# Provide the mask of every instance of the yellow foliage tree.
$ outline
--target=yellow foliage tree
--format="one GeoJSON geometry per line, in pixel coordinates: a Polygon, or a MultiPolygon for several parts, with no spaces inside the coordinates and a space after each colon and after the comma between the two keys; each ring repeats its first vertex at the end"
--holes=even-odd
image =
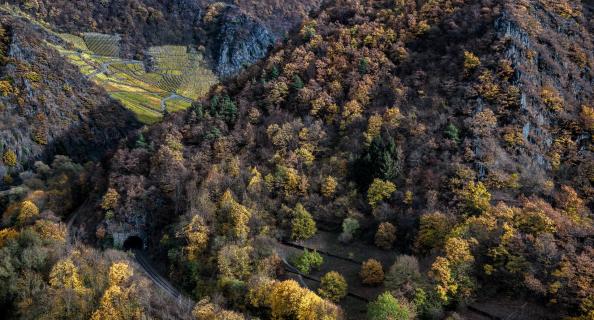
{"type": "Polygon", "coordinates": [[[109,281],[110,285],[120,285],[127,281],[133,274],[133,270],[127,263],[122,261],[122,262],[113,263],[109,270],[109,281]]]}
{"type": "Polygon", "coordinates": [[[469,72],[475,69],[480,66],[481,62],[478,56],[477,56],[473,53],[465,50],[464,55],[464,68],[466,72],[469,72]]]}
{"type": "Polygon", "coordinates": [[[187,254],[190,261],[194,261],[197,257],[206,247],[208,243],[209,237],[209,229],[204,220],[201,216],[195,215],[197,216],[193,216],[191,221],[183,230],[185,236],[187,240],[187,244],[185,248],[187,254]]]}
{"type": "Polygon", "coordinates": [[[378,137],[380,135],[382,126],[383,124],[383,117],[377,114],[373,114],[375,115],[370,116],[368,120],[368,125],[367,130],[364,134],[366,144],[371,144],[374,138],[378,137]]]}
{"type": "Polygon", "coordinates": [[[142,310],[135,304],[134,290],[130,289],[124,289],[117,285],[112,285],[105,291],[101,300],[99,308],[92,315],[91,320],[138,320],[143,319],[142,310]]]}
{"type": "Polygon", "coordinates": [[[238,203],[234,198],[230,190],[224,191],[224,193],[220,201],[219,206],[223,214],[229,223],[229,230],[231,235],[239,239],[246,239],[249,232],[249,228],[248,223],[252,215],[250,210],[244,206],[238,203]]]}
{"type": "Polygon", "coordinates": [[[330,176],[327,176],[323,181],[321,187],[321,192],[324,197],[329,198],[333,197],[336,191],[337,183],[334,177],[330,176]]]}
{"type": "Polygon", "coordinates": [[[317,231],[316,223],[310,213],[304,208],[302,204],[298,203],[294,210],[294,216],[292,220],[292,239],[297,240],[303,240],[311,238],[317,231]]]}
{"type": "Polygon", "coordinates": [[[115,189],[111,188],[109,188],[104,196],[102,200],[101,207],[105,210],[111,210],[115,209],[119,200],[119,194],[115,189]]]}
{"type": "Polygon", "coordinates": [[[310,290],[300,287],[298,283],[293,280],[286,280],[281,282],[277,281],[270,283],[265,283],[268,290],[264,304],[271,309],[272,319],[321,320],[334,320],[339,319],[343,316],[341,310],[333,304],[328,302],[320,297],[310,290]]]}
{"type": "Polygon", "coordinates": [[[203,299],[197,303],[192,311],[192,315],[194,316],[196,320],[241,320],[245,319],[242,315],[236,312],[221,309],[220,307],[212,303],[207,299],[203,299]]]}
{"type": "Polygon", "coordinates": [[[41,219],[36,221],[34,227],[35,231],[36,231],[45,239],[53,240],[61,242],[65,242],[66,238],[66,229],[64,225],[59,223],[41,219]]]}
{"type": "Polygon", "coordinates": [[[224,247],[219,251],[217,259],[217,266],[222,277],[237,279],[245,279],[251,274],[252,270],[251,260],[250,256],[253,251],[253,248],[249,246],[242,247],[237,245],[229,245],[224,247]]]}
{"type": "Polygon", "coordinates": [[[396,190],[396,186],[392,182],[379,179],[375,178],[373,181],[368,190],[367,195],[368,202],[374,209],[379,202],[384,200],[392,195],[396,190]]]}
{"type": "Polygon", "coordinates": [[[9,167],[13,167],[17,165],[17,156],[15,152],[11,150],[6,150],[3,154],[2,159],[3,163],[7,166],[9,167]]]}
{"type": "Polygon", "coordinates": [[[18,221],[21,225],[25,223],[31,219],[38,216],[39,214],[39,210],[37,206],[32,201],[26,200],[21,203],[21,206],[18,217],[18,221]]]}
{"type": "Polygon", "coordinates": [[[336,302],[340,300],[345,297],[348,293],[348,286],[346,281],[344,277],[339,273],[335,271],[330,271],[324,275],[321,279],[321,283],[318,292],[321,296],[330,300],[336,302]]]}
{"type": "Polygon", "coordinates": [[[11,228],[0,229],[0,248],[3,247],[8,240],[16,238],[19,234],[15,229],[11,228]]]}
{"type": "Polygon", "coordinates": [[[78,293],[83,293],[86,289],[83,285],[80,279],[79,275],[78,270],[70,258],[66,258],[57,262],[52,268],[49,277],[49,282],[52,287],[57,288],[65,288],[72,289],[78,293]]]}

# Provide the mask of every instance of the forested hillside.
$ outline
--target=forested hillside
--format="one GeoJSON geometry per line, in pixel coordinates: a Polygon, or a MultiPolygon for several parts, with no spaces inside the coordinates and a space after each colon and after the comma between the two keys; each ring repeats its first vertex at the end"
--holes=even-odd
{"type": "MultiPolygon", "coordinates": [[[[40,297],[49,296],[41,289],[17,295],[24,282],[48,289],[67,288],[86,318],[140,319],[144,317],[210,319],[592,319],[594,315],[594,162],[592,138],[594,131],[593,8],[589,1],[563,0],[448,0],[426,1],[382,0],[370,1],[330,0],[298,25],[260,61],[211,88],[208,97],[194,103],[186,112],[176,113],[121,140],[119,148],[107,162],[82,167],[60,157],[49,167],[39,163],[23,184],[13,183],[0,235],[0,261],[19,261],[0,265],[0,279],[17,289],[0,292],[3,304],[14,319],[43,309],[40,297]],[[148,253],[154,264],[195,305],[179,304],[159,313],[159,302],[148,300],[140,280],[120,276],[118,259],[112,248],[148,253]],[[81,214],[75,238],[83,244],[81,253],[61,247],[42,250],[69,252],[39,264],[28,264],[29,234],[75,211],[81,214]],[[81,274],[94,263],[102,265],[101,274],[110,273],[99,286],[90,280],[62,279],[67,285],[56,285],[56,270],[77,268],[81,274]],[[82,209],[61,209],[51,197],[59,190],[59,205],[78,193],[82,209]],[[91,263],[83,252],[98,249],[91,263]],[[123,294],[110,305],[110,292],[123,294]],[[92,299],[80,293],[92,289],[92,299]]],[[[282,9],[283,14],[305,12],[310,7],[269,1],[258,6],[282,9]]],[[[247,13],[263,12],[262,25],[271,26],[275,14],[257,6],[247,13]]],[[[201,19],[209,19],[211,10],[227,6],[212,4],[201,19]]],[[[50,4],[35,1],[39,14],[50,4]]],[[[54,22],[67,28],[67,16],[54,22]]]]}
{"type": "Polygon", "coordinates": [[[62,0],[28,0],[26,1],[9,1],[37,18],[50,23],[61,31],[70,33],[95,32],[121,35],[124,46],[122,52],[129,57],[138,57],[143,55],[146,48],[150,46],[170,44],[204,46],[209,52],[213,64],[220,75],[229,76],[266,55],[268,47],[298,23],[319,5],[320,0],[294,1],[244,1],[230,2],[202,0],[191,1],[187,0],[164,1],[154,0],[80,0],[76,1],[62,0]]]}

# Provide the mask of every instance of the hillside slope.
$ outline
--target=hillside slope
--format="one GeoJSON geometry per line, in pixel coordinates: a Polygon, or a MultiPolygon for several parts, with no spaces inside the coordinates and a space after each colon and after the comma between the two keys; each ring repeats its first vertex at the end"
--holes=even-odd
{"type": "Polygon", "coordinates": [[[184,45],[205,46],[209,53],[215,70],[222,76],[229,76],[241,70],[245,65],[249,65],[265,56],[270,46],[311,11],[319,6],[321,0],[295,1],[253,1],[219,2],[206,0],[194,1],[183,0],[167,1],[156,0],[76,1],[35,0],[27,2],[17,1],[9,1],[37,18],[45,21],[67,33],[96,32],[121,35],[124,46],[122,52],[126,57],[142,56],[147,47],[158,45],[184,45]]]}
{"type": "Polygon", "coordinates": [[[115,147],[128,132],[139,126],[133,115],[110,98],[104,91],[83,78],[76,67],[70,64],[56,51],[50,48],[45,41],[62,41],[49,35],[39,28],[17,18],[5,15],[0,17],[2,45],[0,68],[0,83],[2,87],[0,114],[0,153],[2,157],[0,164],[0,175],[5,179],[0,184],[16,179],[19,172],[26,167],[30,167],[34,160],[49,161],[54,154],[68,155],[77,161],[82,162],[101,159],[106,151],[115,147]]]}
{"type": "MultiPolygon", "coordinates": [[[[593,262],[591,213],[594,158],[592,154],[592,54],[591,11],[578,1],[455,1],[414,3],[403,1],[337,1],[321,11],[317,18],[306,21],[287,43],[272,53],[268,59],[233,82],[214,88],[210,100],[197,105],[188,114],[175,116],[149,131],[156,152],[150,156],[141,148],[120,150],[114,161],[109,186],[121,196],[115,215],[106,220],[107,230],[123,240],[128,234],[141,233],[150,245],[168,253],[173,277],[189,291],[211,294],[203,291],[204,275],[218,272],[220,280],[228,276],[220,265],[202,263],[212,257],[230,254],[227,250],[262,250],[262,238],[295,239],[296,217],[304,207],[323,230],[339,227],[344,218],[355,219],[360,227],[354,241],[394,248],[400,253],[415,254],[422,263],[418,272],[428,275],[406,287],[385,285],[398,297],[412,302],[420,289],[428,296],[427,305],[417,305],[417,311],[430,313],[478,299],[499,299],[508,295],[559,307],[559,314],[589,315],[592,290],[574,283],[592,283],[591,274],[581,272],[593,262]],[[188,255],[192,242],[178,232],[199,222],[210,240],[197,255],[188,255]],[[231,197],[245,217],[226,209],[231,197]],[[179,221],[163,231],[161,223],[179,221]]],[[[227,294],[227,305],[242,308],[244,302],[227,294]]],[[[248,265],[256,269],[258,257],[249,256],[248,265]]],[[[231,276],[238,281],[251,281],[245,274],[231,276]]],[[[348,279],[351,286],[360,280],[348,279]]]]}

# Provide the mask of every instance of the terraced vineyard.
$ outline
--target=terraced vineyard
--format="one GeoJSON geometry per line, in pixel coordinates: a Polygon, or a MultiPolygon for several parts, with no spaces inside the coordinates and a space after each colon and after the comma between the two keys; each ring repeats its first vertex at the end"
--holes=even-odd
{"type": "Polygon", "coordinates": [[[104,88],[113,98],[118,100],[126,107],[135,113],[141,122],[151,124],[160,120],[165,112],[175,112],[186,109],[191,106],[191,102],[205,95],[213,84],[217,83],[218,79],[206,65],[202,56],[194,50],[183,46],[172,46],[152,47],[147,50],[148,62],[119,58],[119,37],[92,33],[88,33],[81,36],[66,34],[57,34],[71,46],[64,47],[53,46],[58,50],[80,69],[81,73],[104,88]]]}
{"type": "Polygon", "coordinates": [[[121,38],[118,36],[95,33],[84,33],[83,36],[84,41],[88,49],[97,55],[106,56],[118,57],[120,53],[120,42],[121,38]]]}

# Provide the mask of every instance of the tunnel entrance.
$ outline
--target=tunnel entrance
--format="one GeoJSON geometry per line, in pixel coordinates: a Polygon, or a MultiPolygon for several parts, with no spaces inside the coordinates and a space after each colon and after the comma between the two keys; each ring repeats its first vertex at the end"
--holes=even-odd
{"type": "Polygon", "coordinates": [[[144,246],[143,245],[143,241],[140,237],[136,236],[130,236],[124,241],[123,246],[124,250],[142,250],[144,246]]]}

